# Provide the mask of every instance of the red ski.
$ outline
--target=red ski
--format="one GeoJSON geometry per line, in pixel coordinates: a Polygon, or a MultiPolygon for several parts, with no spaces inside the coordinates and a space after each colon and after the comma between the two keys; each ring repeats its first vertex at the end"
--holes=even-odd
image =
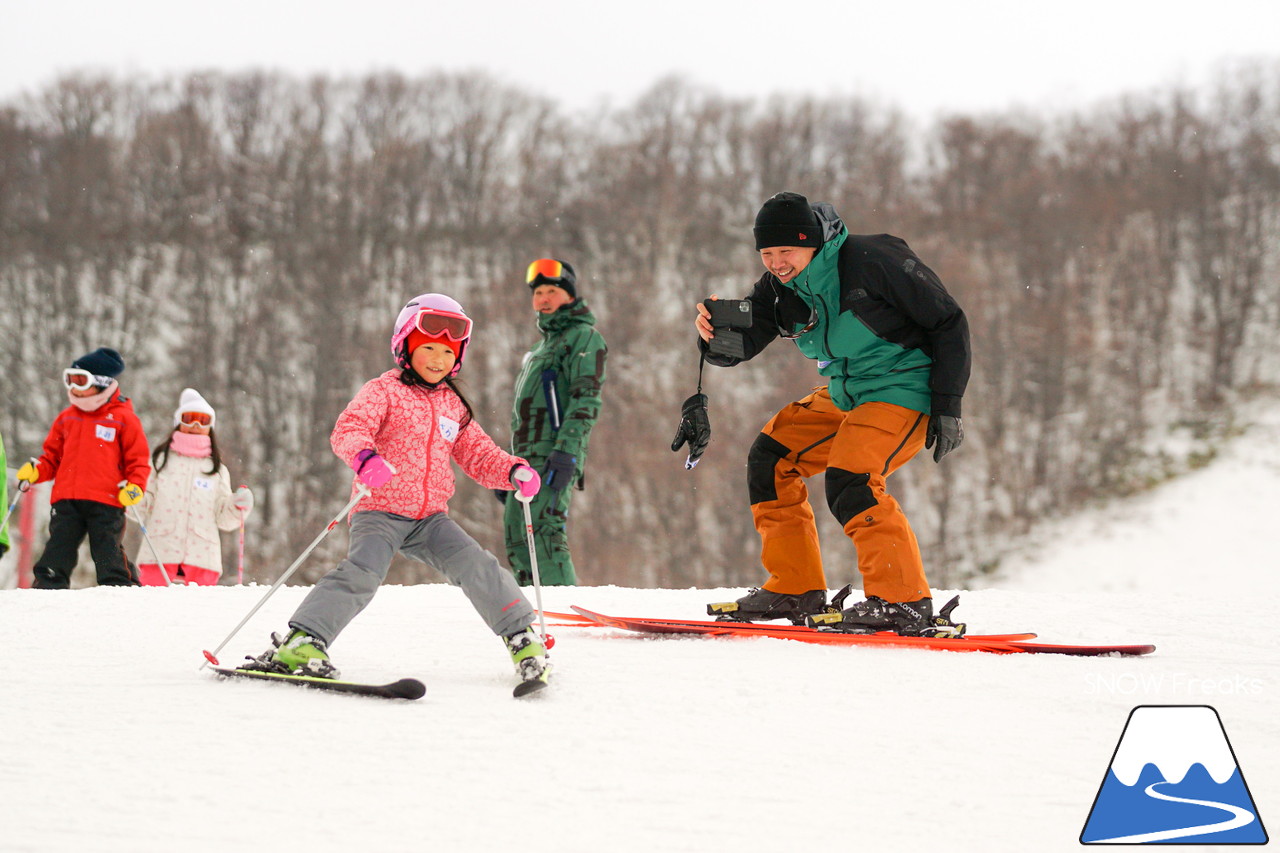
{"type": "MultiPolygon", "coordinates": [[[[1031,634],[968,635],[960,638],[903,636],[890,632],[861,634],[811,628],[793,625],[701,620],[674,620],[608,616],[573,605],[572,610],[589,623],[643,633],[721,636],[761,636],[827,645],[872,645],[922,648],[953,651],[976,651],[1001,654],[1042,653],[1091,656],[1108,655],[1144,655],[1155,651],[1154,645],[1064,645],[1026,642],[1037,635],[1031,634]]],[[[556,614],[566,618],[570,614],[556,614]]]]}
{"type": "MultiPolygon", "coordinates": [[[[647,633],[707,634],[720,635],[744,635],[761,634],[769,636],[822,634],[836,633],[783,622],[777,623],[742,622],[722,620],[689,620],[606,616],[577,606],[573,606],[574,613],[543,611],[546,617],[568,621],[566,625],[624,627],[619,624],[609,624],[623,621],[645,623],[647,633]]],[[[1008,633],[1001,634],[967,635],[963,639],[985,642],[1030,640],[1036,638],[1036,633],[1008,633]]],[[[878,637],[879,634],[846,635],[845,636],[878,637]]],[[[901,636],[884,632],[887,636],[901,636]]]]}
{"type": "Polygon", "coordinates": [[[1054,654],[1074,656],[1140,656],[1153,653],[1157,648],[1152,644],[1061,644],[1018,642],[1012,642],[1015,651],[1038,654],[1054,654]]]}

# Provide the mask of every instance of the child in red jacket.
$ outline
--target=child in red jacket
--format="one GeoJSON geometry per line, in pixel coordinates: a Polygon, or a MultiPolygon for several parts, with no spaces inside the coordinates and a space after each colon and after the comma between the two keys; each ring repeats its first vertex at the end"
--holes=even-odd
{"type": "Polygon", "coordinates": [[[52,480],[50,536],[44,551],[34,566],[34,588],[68,589],[80,545],[88,535],[99,585],[129,586],[138,584],[136,567],[126,558],[122,543],[125,526],[125,508],[141,499],[149,477],[148,445],[142,426],[129,400],[120,393],[116,378],[124,369],[124,361],[117,351],[102,347],[74,361],[63,377],[71,405],[57,416],[44,443],[41,457],[24,464],[17,474],[19,482],[30,484],[52,480]]]}

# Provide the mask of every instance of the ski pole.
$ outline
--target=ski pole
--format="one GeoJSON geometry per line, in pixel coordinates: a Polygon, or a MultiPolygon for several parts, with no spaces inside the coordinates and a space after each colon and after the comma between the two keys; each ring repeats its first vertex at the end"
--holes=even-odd
{"type": "MultiPolygon", "coordinates": [[[[244,567],[245,526],[245,510],[240,508],[238,552],[237,577],[237,585],[243,585],[244,567]]],[[[247,488],[242,483],[241,488],[247,488]]]]}
{"type": "Polygon", "coordinates": [[[160,562],[160,553],[156,551],[155,543],[151,541],[151,535],[147,533],[147,525],[142,524],[142,517],[135,512],[132,516],[133,524],[138,525],[138,529],[142,529],[142,538],[147,540],[147,547],[151,549],[151,558],[156,561],[156,566],[160,571],[160,575],[164,580],[165,587],[173,587],[173,581],[169,579],[169,573],[165,569],[163,562],[160,562]]]}
{"type": "Polygon", "coordinates": [[[24,492],[28,491],[30,487],[24,480],[17,488],[17,493],[6,511],[3,522],[0,522],[0,530],[3,530],[7,523],[24,492]]]}
{"type": "Polygon", "coordinates": [[[140,516],[135,512],[132,516],[133,520],[140,528],[144,538],[148,545],[155,560],[165,586],[173,585],[168,576],[166,568],[160,559],[157,550],[149,536],[146,527],[142,522],[140,516]]]}
{"type": "MultiPolygon", "coordinates": [[[[537,609],[539,616],[540,631],[545,647],[550,648],[546,627],[545,616],[542,605],[540,577],[537,559],[530,505],[533,495],[524,496],[518,489],[515,496],[523,505],[523,510],[534,590],[537,609]]],[[[523,482],[529,479],[526,470],[517,471],[515,476],[523,482]],[[527,474],[522,479],[521,474],[527,474]]]]}
{"type": "Polygon", "coordinates": [[[201,670],[209,663],[220,665],[216,656],[235,635],[293,573],[328,534],[333,529],[339,524],[358,502],[370,493],[370,489],[362,484],[357,484],[357,493],[326,526],[296,559],[241,621],[213,651],[202,650],[207,662],[201,664],[201,670]]]}

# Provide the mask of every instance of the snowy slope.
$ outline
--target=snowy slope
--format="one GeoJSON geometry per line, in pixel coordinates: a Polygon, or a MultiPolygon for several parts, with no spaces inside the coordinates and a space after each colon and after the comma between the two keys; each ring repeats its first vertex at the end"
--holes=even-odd
{"type": "MultiPolygon", "coordinates": [[[[1280,406],[1272,404],[1243,413],[1254,425],[1210,466],[1187,475],[1150,494],[1105,509],[1087,513],[1056,527],[1053,537],[1037,546],[1038,554],[1014,563],[1000,588],[1033,591],[1054,591],[1066,588],[1097,592],[1141,593],[1155,589],[1181,589],[1189,595],[1220,593],[1238,598],[1245,607],[1272,600],[1280,587],[1280,424],[1280,406]]],[[[1205,612],[1198,619],[1215,616],[1205,612]]]]}
{"type": "MultiPolygon", "coordinates": [[[[386,587],[334,646],[335,659],[349,677],[376,681],[414,674],[429,684],[425,699],[407,703],[319,694],[279,685],[220,682],[200,670],[200,649],[215,646],[264,593],[265,587],[0,591],[0,849],[7,851],[577,851],[791,851],[805,849],[1079,850],[1077,840],[1131,708],[1146,704],[1209,704],[1217,708],[1264,823],[1280,827],[1280,644],[1271,623],[1277,588],[1276,528],[1280,526],[1280,410],[1272,410],[1212,466],[1100,518],[1075,519],[1044,542],[1045,556],[1010,566],[998,589],[965,591],[957,616],[983,631],[1035,630],[1047,641],[1155,642],[1158,652],[1143,659],[1094,659],[823,647],[773,639],[651,639],[603,629],[556,627],[556,686],[534,701],[516,702],[506,655],[453,587],[386,587]]],[[[544,592],[550,610],[577,604],[608,613],[697,617],[706,602],[738,595],[740,590],[644,590],[585,586],[544,592]]],[[[227,647],[223,662],[261,651],[306,591],[284,587],[227,647]]]]}

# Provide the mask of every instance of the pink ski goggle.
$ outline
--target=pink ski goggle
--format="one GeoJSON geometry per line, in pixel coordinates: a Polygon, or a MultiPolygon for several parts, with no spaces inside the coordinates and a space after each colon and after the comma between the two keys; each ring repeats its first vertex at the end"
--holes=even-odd
{"type": "Polygon", "coordinates": [[[472,329],[472,321],[466,316],[450,312],[442,312],[428,308],[420,311],[415,320],[415,327],[421,332],[432,337],[445,336],[452,340],[460,342],[469,339],[472,329]]]}

